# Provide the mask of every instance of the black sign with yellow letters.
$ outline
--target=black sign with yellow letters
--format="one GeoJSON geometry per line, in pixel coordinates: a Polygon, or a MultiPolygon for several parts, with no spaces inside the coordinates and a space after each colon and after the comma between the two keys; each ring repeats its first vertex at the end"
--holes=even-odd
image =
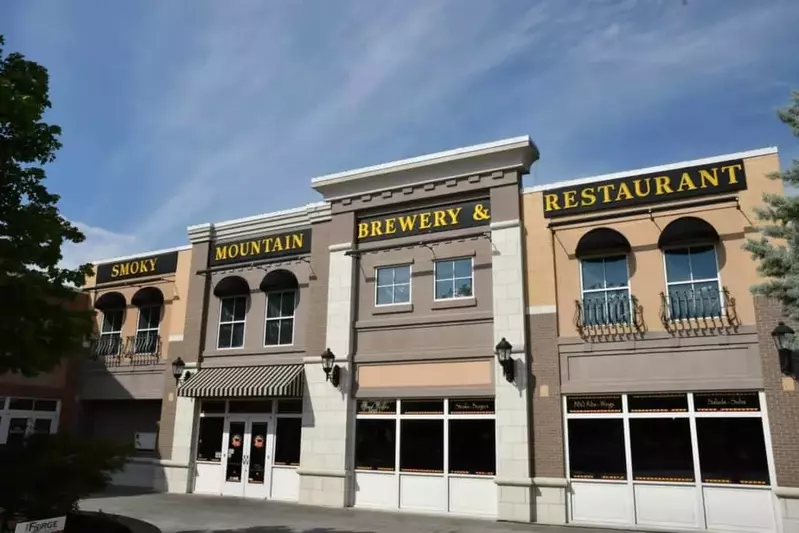
{"type": "Polygon", "coordinates": [[[560,188],[544,192],[543,201],[544,217],[549,218],[579,214],[615,208],[631,207],[648,204],[737,191],[747,189],[746,177],[743,160],[735,160],[670,170],[647,174],[614,179],[606,181],[560,188]]]}
{"type": "Polygon", "coordinates": [[[240,263],[310,253],[311,249],[311,229],[262,237],[246,239],[228,243],[217,243],[212,246],[210,252],[210,265],[214,266],[219,265],[240,263]]]}
{"type": "Polygon", "coordinates": [[[116,281],[122,281],[149,276],[170,274],[176,271],[178,256],[178,252],[174,251],[161,254],[119,261],[104,263],[97,266],[96,284],[116,281]]]}
{"type": "Polygon", "coordinates": [[[387,215],[372,216],[359,219],[357,227],[357,237],[359,242],[368,242],[400,237],[407,237],[457,229],[483,226],[491,223],[490,200],[484,199],[422,209],[387,215]]]}

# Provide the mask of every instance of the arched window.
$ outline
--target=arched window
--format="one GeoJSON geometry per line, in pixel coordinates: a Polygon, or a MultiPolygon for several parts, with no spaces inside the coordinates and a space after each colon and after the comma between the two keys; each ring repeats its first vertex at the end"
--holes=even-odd
{"type": "Polygon", "coordinates": [[[217,349],[224,349],[241,348],[244,344],[246,318],[250,289],[248,283],[242,278],[238,276],[228,276],[217,283],[214,289],[214,294],[220,299],[220,311],[218,327],[218,336],[217,349]]]}
{"type": "Polygon", "coordinates": [[[279,269],[269,272],[262,281],[260,287],[267,295],[267,305],[265,323],[264,346],[279,346],[292,345],[293,341],[295,322],[295,312],[298,302],[298,282],[294,274],[286,270],[279,269]]]}
{"type": "Polygon", "coordinates": [[[629,282],[628,255],[631,249],[629,242],[619,231],[608,228],[596,228],[582,236],[576,247],[575,256],[580,260],[583,324],[589,326],[619,324],[627,324],[631,322],[631,298],[629,282]]]}
{"type": "Polygon", "coordinates": [[[121,354],[122,344],[122,338],[121,336],[125,310],[127,305],[126,299],[121,293],[113,291],[104,293],[97,298],[95,302],[94,307],[102,313],[102,321],[100,331],[100,336],[94,348],[94,355],[99,357],[116,356],[121,354]]]}
{"type": "Polygon", "coordinates": [[[658,244],[664,255],[669,317],[674,320],[683,319],[720,317],[723,310],[723,302],[718,269],[717,244],[720,240],[715,228],[706,221],[696,217],[682,217],[671,222],[662,231],[658,244]]]}
{"type": "Polygon", "coordinates": [[[163,291],[155,287],[146,287],[139,290],[133,295],[131,303],[138,308],[137,330],[133,342],[132,350],[134,354],[158,354],[160,346],[159,328],[164,301],[163,291]]]}

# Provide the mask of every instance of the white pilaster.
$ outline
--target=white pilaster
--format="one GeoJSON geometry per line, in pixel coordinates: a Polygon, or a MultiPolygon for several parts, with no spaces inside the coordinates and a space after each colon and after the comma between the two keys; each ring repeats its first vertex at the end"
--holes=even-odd
{"type": "Polygon", "coordinates": [[[351,475],[347,460],[347,436],[352,404],[350,396],[351,374],[351,346],[354,278],[353,259],[344,252],[352,247],[350,243],[330,246],[326,338],[326,346],[336,355],[336,363],[341,369],[341,381],[337,388],[326,380],[321,365],[320,354],[309,354],[305,363],[305,374],[307,393],[304,398],[301,461],[299,503],[341,507],[349,504],[351,475]]]}
{"type": "Polygon", "coordinates": [[[190,492],[189,466],[191,461],[194,422],[196,418],[196,403],[194,398],[177,396],[176,400],[171,462],[163,464],[166,479],[167,491],[174,493],[185,493],[190,492]]]}
{"type": "Polygon", "coordinates": [[[526,356],[526,347],[522,234],[519,220],[497,222],[491,225],[493,297],[494,325],[494,344],[504,337],[513,347],[513,356],[515,360],[515,379],[513,383],[507,381],[499,364],[495,359],[497,450],[498,519],[503,520],[528,522],[534,520],[534,497],[531,475],[528,401],[529,363],[526,356]]]}

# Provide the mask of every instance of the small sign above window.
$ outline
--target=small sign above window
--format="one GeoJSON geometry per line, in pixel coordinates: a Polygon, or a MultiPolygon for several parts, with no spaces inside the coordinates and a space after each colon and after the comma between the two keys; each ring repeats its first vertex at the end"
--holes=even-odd
{"type": "Polygon", "coordinates": [[[469,414],[495,414],[495,404],[494,399],[449,399],[449,413],[462,415],[469,414]]]}
{"type": "Polygon", "coordinates": [[[694,404],[696,412],[756,412],[760,410],[759,396],[757,392],[720,392],[716,393],[694,393],[694,404]]]}
{"type": "Polygon", "coordinates": [[[622,397],[619,395],[603,395],[601,396],[573,396],[567,398],[567,413],[622,413],[622,397]]]}
{"type": "Polygon", "coordinates": [[[377,415],[396,414],[396,400],[358,400],[357,410],[358,414],[372,414],[377,415]]]}
{"type": "Polygon", "coordinates": [[[628,395],[628,408],[631,413],[681,412],[688,412],[688,406],[687,396],[683,394],[642,394],[638,395],[628,395]]]}

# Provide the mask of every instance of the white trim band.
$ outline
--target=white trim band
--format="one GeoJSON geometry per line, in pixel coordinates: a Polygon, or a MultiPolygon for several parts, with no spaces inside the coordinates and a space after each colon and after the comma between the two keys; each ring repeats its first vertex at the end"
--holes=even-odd
{"type": "Polygon", "coordinates": [[[518,219],[511,220],[502,221],[494,222],[490,222],[490,228],[492,231],[496,230],[500,230],[510,228],[518,227],[521,225],[521,221],[518,219]]]}
{"type": "Polygon", "coordinates": [[[330,253],[344,251],[348,250],[352,248],[352,242],[348,242],[346,243],[331,244],[328,248],[330,253]]]}
{"type": "Polygon", "coordinates": [[[553,314],[557,313],[557,305],[540,305],[538,306],[529,306],[527,309],[527,315],[534,315],[553,314]]]}
{"type": "Polygon", "coordinates": [[[134,254],[106,259],[99,260],[91,262],[95,266],[106,263],[127,260],[173,252],[178,251],[189,250],[193,247],[190,245],[183,245],[181,246],[168,248],[134,254]]]}

